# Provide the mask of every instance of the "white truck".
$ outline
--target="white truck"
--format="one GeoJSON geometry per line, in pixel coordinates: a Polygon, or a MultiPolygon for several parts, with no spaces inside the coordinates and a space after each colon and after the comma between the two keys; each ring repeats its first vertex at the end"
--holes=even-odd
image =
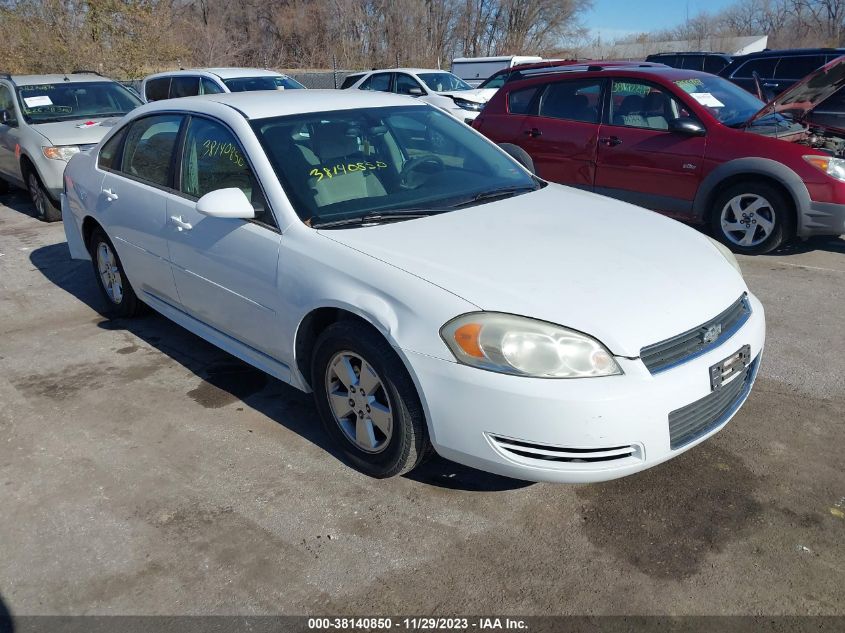
{"type": "Polygon", "coordinates": [[[543,60],[538,56],[497,56],[491,57],[457,58],[452,61],[451,72],[473,87],[476,87],[498,70],[522,64],[538,62],[543,60]]]}

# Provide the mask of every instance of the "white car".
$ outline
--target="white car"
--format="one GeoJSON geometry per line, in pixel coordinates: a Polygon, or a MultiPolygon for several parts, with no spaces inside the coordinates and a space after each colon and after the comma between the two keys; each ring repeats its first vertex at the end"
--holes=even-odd
{"type": "Polygon", "coordinates": [[[146,103],[170,98],[176,98],[219,93],[276,90],[305,89],[303,85],[291,77],[277,72],[263,69],[243,68],[203,68],[199,69],[186,69],[158,73],[144,77],[141,87],[141,95],[146,103]]]}
{"type": "Polygon", "coordinates": [[[415,97],[442,109],[461,121],[469,123],[476,118],[491,95],[487,92],[474,89],[458,77],[448,72],[434,69],[398,68],[387,70],[381,70],[350,75],[342,85],[342,89],[353,89],[384,92],[388,92],[415,97]]]}
{"type": "Polygon", "coordinates": [[[221,94],[145,105],[128,115],[94,150],[75,155],[67,167],[62,205],[68,245],[73,258],[92,260],[97,282],[116,315],[131,317],[143,303],[239,358],[304,391],[313,391],[323,424],[353,465],[378,478],[407,472],[433,450],[443,457],[491,472],[527,480],[591,482],[629,475],[674,457],[720,430],[747,398],[760,363],[765,331],[763,307],[747,288],[731,253],[685,225],[622,202],[541,181],[477,132],[434,107],[405,97],[357,92],[338,100],[336,91],[297,91],[290,93],[221,94]]]}

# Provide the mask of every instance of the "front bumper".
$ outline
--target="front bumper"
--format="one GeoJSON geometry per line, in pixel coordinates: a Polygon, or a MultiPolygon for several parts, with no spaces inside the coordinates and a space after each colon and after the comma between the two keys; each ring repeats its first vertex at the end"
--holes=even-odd
{"type": "Polygon", "coordinates": [[[832,203],[811,201],[808,209],[803,211],[798,232],[801,237],[808,237],[814,235],[840,235],[845,234],[845,204],[832,203]]]}
{"type": "Polygon", "coordinates": [[[744,325],[723,344],[683,364],[653,376],[639,359],[616,358],[625,374],[611,377],[566,380],[524,378],[494,373],[406,351],[428,418],[431,438],[437,452],[445,458],[487,471],[524,480],[580,483],[604,481],[632,474],[671,459],[718,432],[738,410],[750,391],[759,364],[765,337],[764,310],[757,298],[749,295],[752,313],[744,325]],[[709,368],[737,351],[748,344],[752,361],[746,388],[739,393],[729,410],[685,445],[671,449],[669,415],[711,394],[709,368]],[[549,461],[544,454],[570,456],[578,461],[549,461]]]}

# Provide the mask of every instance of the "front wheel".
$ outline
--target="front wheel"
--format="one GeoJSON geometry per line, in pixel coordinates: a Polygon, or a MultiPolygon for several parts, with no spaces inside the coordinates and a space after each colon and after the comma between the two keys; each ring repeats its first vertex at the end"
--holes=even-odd
{"type": "Polygon", "coordinates": [[[27,180],[28,191],[36,211],[36,217],[46,222],[56,222],[61,220],[61,211],[53,202],[40,180],[34,169],[28,169],[27,180]]]}
{"type": "Polygon", "coordinates": [[[758,182],[740,183],[727,188],[716,200],[711,218],[711,227],[716,238],[735,252],[743,254],[754,255],[767,253],[777,248],[793,236],[794,230],[794,209],[791,200],[779,189],[766,183],[758,182]]]}
{"type": "Polygon", "coordinates": [[[102,229],[98,228],[93,231],[89,244],[96,278],[101,291],[108,302],[113,313],[118,317],[133,317],[141,311],[142,306],[126,276],[121,262],[109,238],[102,229]]]}
{"type": "Polygon", "coordinates": [[[414,385],[402,362],[384,339],[371,328],[353,321],[342,321],[329,326],[316,341],[312,363],[312,383],[317,408],[326,431],[338,445],[349,462],[364,473],[377,478],[384,478],[406,473],[422,462],[431,450],[422,406],[414,385]]]}

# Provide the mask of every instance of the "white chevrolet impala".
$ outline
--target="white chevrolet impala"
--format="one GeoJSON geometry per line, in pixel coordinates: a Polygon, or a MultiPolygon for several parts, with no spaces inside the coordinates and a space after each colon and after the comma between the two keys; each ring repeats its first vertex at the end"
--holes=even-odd
{"type": "Polygon", "coordinates": [[[219,347],[301,390],[313,392],[324,426],[353,465],[376,478],[406,473],[431,453],[484,470],[527,480],[587,483],[624,476],[668,460],[718,432],[746,401],[759,366],[765,332],[763,306],[749,291],[731,253],[689,227],[633,206],[540,180],[475,131],[436,108],[405,97],[358,92],[290,91],[212,95],[151,103],[132,112],[95,148],[72,158],[65,173],[64,224],[72,257],[92,260],[96,280],[117,316],[130,317],[145,304],[219,347]]]}

